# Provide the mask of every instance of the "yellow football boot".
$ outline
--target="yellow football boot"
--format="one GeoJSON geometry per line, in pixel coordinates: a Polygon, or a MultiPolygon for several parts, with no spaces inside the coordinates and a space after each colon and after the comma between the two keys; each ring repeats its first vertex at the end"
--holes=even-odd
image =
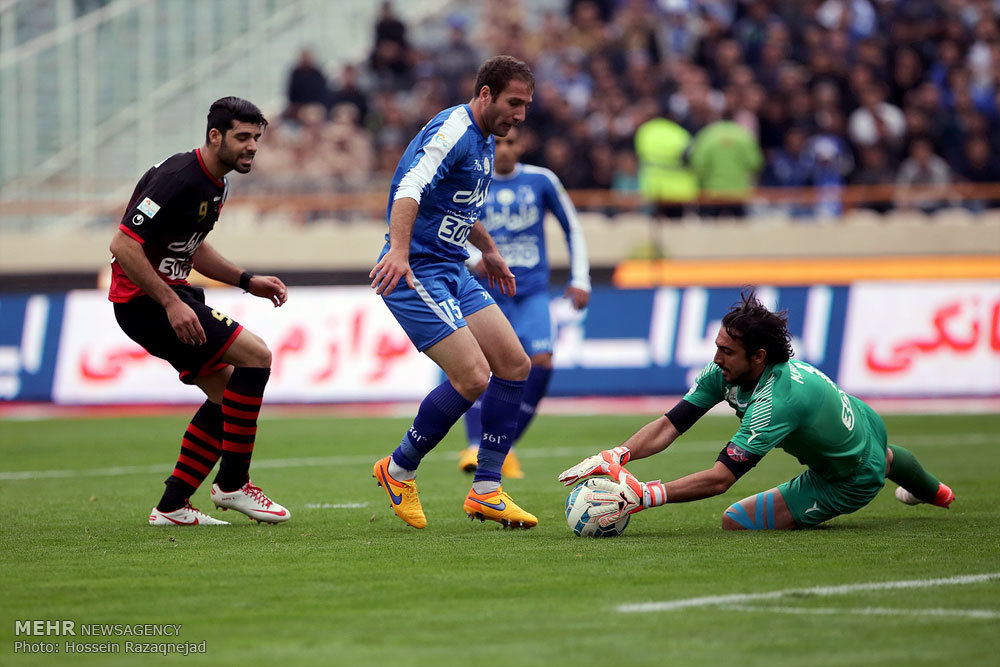
{"type": "Polygon", "coordinates": [[[537,518],[519,507],[500,487],[495,491],[485,494],[477,494],[474,490],[470,491],[464,503],[464,510],[471,519],[478,518],[482,522],[488,519],[500,523],[505,527],[519,528],[531,528],[537,525],[537,518]]]}
{"type": "Polygon", "coordinates": [[[458,469],[467,473],[473,473],[476,471],[478,463],[478,447],[470,445],[459,454],[458,469]]]}
{"type": "Polygon", "coordinates": [[[376,462],[373,469],[373,476],[378,480],[378,485],[384,489],[389,497],[392,509],[404,522],[413,527],[421,529],[427,525],[426,518],[419,499],[417,486],[414,480],[400,481],[395,479],[388,473],[388,467],[391,455],[383,458],[376,462]]]}

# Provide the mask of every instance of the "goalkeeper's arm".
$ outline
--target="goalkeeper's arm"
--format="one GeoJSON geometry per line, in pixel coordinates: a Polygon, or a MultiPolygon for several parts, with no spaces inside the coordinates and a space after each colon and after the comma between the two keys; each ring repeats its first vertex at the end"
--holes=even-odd
{"type": "Polygon", "coordinates": [[[702,416],[706,413],[707,409],[698,407],[682,399],[665,415],[643,427],[628,439],[622,446],[629,448],[631,460],[641,459],[658,453],[670,446],[673,442],[702,416]]]}

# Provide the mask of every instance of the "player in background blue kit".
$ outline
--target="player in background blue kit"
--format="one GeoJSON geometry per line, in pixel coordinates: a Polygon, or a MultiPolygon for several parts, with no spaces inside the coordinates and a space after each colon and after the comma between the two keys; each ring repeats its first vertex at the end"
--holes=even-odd
{"type": "Polygon", "coordinates": [[[524,119],[535,83],[529,66],[511,56],[495,56],[479,67],[472,101],[440,112],[410,142],[393,175],[387,214],[389,229],[380,258],[371,272],[372,284],[416,347],[439,365],[448,379],[425,396],[412,423],[397,449],[374,464],[373,475],[384,489],[397,516],[418,529],[427,526],[415,480],[418,464],[475,401],[482,395],[482,438],[474,481],[463,505],[469,518],[491,519],[505,526],[530,528],[538,524],[536,517],[517,506],[501,486],[501,468],[516,432],[518,413],[531,363],[509,322],[491,296],[466,269],[467,241],[482,251],[482,270],[488,283],[508,295],[516,294],[515,278],[480,219],[492,176],[494,135],[502,137],[524,119]]]}
{"type": "MultiPolygon", "coordinates": [[[[545,242],[544,223],[546,212],[552,212],[563,229],[570,252],[571,280],[564,294],[578,311],[587,307],[591,289],[586,244],[572,203],[555,174],[548,169],[519,163],[524,147],[516,128],[505,136],[496,138],[493,182],[487,197],[482,222],[494,240],[516,279],[517,295],[512,297],[490,288],[491,294],[512,325],[531,361],[531,370],[527,379],[512,447],[502,468],[503,477],[518,478],[525,476],[513,449],[535,414],[539,403],[546,394],[552,371],[553,331],[549,310],[548,284],[550,274],[545,242]]],[[[469,446],[459,456],[459,468],[470,473],[476,471],[479,445],[482,436],[481,401],[477,400],[464,416],[469,446]]],[[[479,252],[469,247],[470,257],[468,264],[479,274],[479,252]]]]}

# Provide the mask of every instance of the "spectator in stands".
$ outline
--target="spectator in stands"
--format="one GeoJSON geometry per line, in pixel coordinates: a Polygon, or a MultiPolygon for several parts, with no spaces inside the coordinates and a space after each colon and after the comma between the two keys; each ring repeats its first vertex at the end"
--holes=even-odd
{"type": "Polygon", "coordinates": [[[700,208],[701,215],[710,218],[724,216],[741,217],[745,215],[745,203],[751,194],[756,182],[756,177],[763,165],[763,157],[756,137],[729,117],[710,124],[697,133],[692,144],[690,159],[691,166],[699,182],[702,197],[708,199],[700,208]]]}
{"type": "Polygon", "coordinates": [[[310,49],[303,49],[300,53],[297,62],[289,74],[287,89],[287,105],[283,116],[296,121],[300,109],[305,105],[312,104],[322,104],[326,109],[329,102],[329,91],[326,78],[322,71],[315,63],[313,54],[310,49]]]}
{"type": "Polygon", "coordinates": [[[612,38],[616,48],[627,54],[640,54],[649,62],[657,66],[662,59],[661,50],[657,34],[658,17],[649,3],[644,0],[626,0],[620,7],[610,27],[612,38]]]}
{"type": "Polygon", "coordinates": [[[905,101],[905,94],[917,87],[923,79],[923,67],[917,52],[905,46],[896,50],[892,72],[891,95],[892,104],[898,107],[902,107],[905,101]]]}
{"type": "Polygon", "coordinates": [[[928,214],[934,213],[946,205],[950,196],[949,187],[951,180],[951,171],[945,161],[934,153],[933,145],[928,138],[918,137],[910,142],[909,156],[901,165],[897,176],[896,205],[901,208],[913,208],[928,214]]]}
{"type": "Polygon", "coordinates": [[[634,193],[639,191],[639,170],[638,161],[634,152],[627,148],[620,148],[614,152],[615,168],[611,190],[618,193],[627,194],[634,193]]]}
{"type": "MultiPolygon", "coordinates": [[[[782,147],[774,150],[761,177],[761,185],[765,187],[803,188],[811,184],[809,176],[809,161],[805,149],[807,134],[801,127],[793,126],[786,131],[782,147]]],[[[782,208],[792,217],[806,217],[812,214],[812,207],[801,202],[796,202],[782,208]]]]}
{"type": "Polygon", "coordinates": [[[656,215],[672,219],[682,218],[686,208],[693,204],[698,194],[698,180],[687,163],[692,137],[688,131],[669,117],[660,116],[651,119],[642,124],[635,133],[635,153],[639,162],[638,177],[639,189],[644,199],[651,204],[656,215]]]}
{"type": "Polygon", "coordinates": [[[689,60],[696,46],[698,40],[697,29],[697,17],[691,6],[693,0],[662,0],[661,4],[666,14],[665,21],[661,21],[659,39],[663,46],[667,60],[689,60]]]}
{"type": "Polygon", "coordinates": [[[838,218],[843,212],[843,189],[848,173],[854,168],[853,158],[845,141],[837,134],[816,134],[807,141],[805,151],[807,162],[807,172],[810,183],[813,186],[816,200],[813,210],[815,216],[821,218],[838,218]]]}
{"type": "Polygon", "coordinates": [[[879,144],[862,147],[859,156],[859,168],[854,171],[850,181],[852,185],[867,186],[882,186],[880,190],[872,189],[870,198],[866,198],[861,201],[856,202],[858,207],[865,208],[884,214],[892,208],[891,197],[888,189],[895,181],[895,172],[890,163],[887,150],[879,144]]]}
{"type": "Polygon", "coordinates": [[[375,26],[375,34],[374,41],[375,45],[385,42],[390,42],[398,46],[401,51],[405,52],[409,47],[407,39],[407,27],[395,13],[391,1],[385,0],[381,5],[379,18],[375,26]]]}
{"type": "Polygon", "coordinates": [[[368,116],[370,103],[367,95],[360,85],[358,68],[354,64],[348,63],[343,66],[339,80],[331,92],[329,104],[330,109],[345,103],[352,104],[357,110],[357,120],[359,125],[367,126],[368,116]]]}
{"type": "MultiPolygon", "coordinates": [[[[991,155],[1000,155],[1000,8],[983,0],[974,2],[827,0],[793,3],[764,0],[575,0],[564,4],[568,12],[543,12],[524,0],[488,0],[474,13],[445,15],[451,40],[422,52],[407,40],[407,27],[385,2],[375,32],[369,97],[354,82],[358,74],[346,69],[326,105],[350,101],[361,110],[360,119],[373,130],[377,161],[391,166],[404,142],[426,121],[428,111],[449,105],[448,95],[467,89],[467,81],[450,73],[465,59],[476,60],[475,44],[494,52],[526,52],[540,81],[524,136],[534,139],[525,158],[564,173],[567,187],[603,187],[608,181],[608,150],[615,156],[634,145],[640,125],[664,111],[692,135],[714,122],[727,107],[736,122],[754,133],[767,159],[767,182],[781,181],[775,174],[786,169],[785,136],[791,126],[802,127],[806,137],[827,136],[837,147],[836,155],[856,154],[859,164],[846,176],[840,167],[822,173],[832,194],[844,183],[885,183],[887,170],[894,173],[914,137],[930,138],[935,152],[959,175],[970,169],[965,146],[971,137],[987,136],[991,155]],[[461,16],[476,16],[479,23],[468,31],[461,16]],[[545,164],[546,150],[556,164],[545,164]]],[[[271,138],[290,142],[296,129],[288,125],[271,138]]],[[[813,166],[843,165],[837,158],[816,160],[813,166]]],[[[283,151],[275,145],[271,153],[280,160],[283,151]]]]}
{"type": "Polygon", "coordinates": [[[597,52],[606,45],[608,38],[607,22],[610,18],[606,5],[611,3],[607,0],[600,2],[593,0],[579,0],[571,2],[570,26],[566,34],[566,46],[589,54],[597,52]]]}
{"type": "Polygon", "coordinates": [[[369,178],[374,165],[374,152],[372,140],[366,129],[359,127],[359,114],[356,106],[347,102],[339,104],[332,109],[332,118],[323,130],[322,139],[323,150],[327,157],[328,172],[334,181],[334,188],[352,191],[362,190],[368,186],[369,178]]]}
{"type": "MultiPolygon", "coordinates": [[[[989,140],[983,135],[974,135],[965,140],[962,158],[958,170],[958,174],[961,180],[973,184],[995,184],[1000,183],[1000,159],[992,152],[989,140]]],[[[965,206],[971,211],[980,212],[986,208],[996,208],[1000,203],[997,198],[984,198],[979,197],[972,199],[966,199],[965,206]]]]}
{"type": "Polygon", "coordinates": [[[456,12],[447,17],[448,35],[446,43],[439,48],[435,49],[433,66],[435,75],[444,81],[448,98],[443,105],[439,104],[438,109],[467,101],[471,87],[462,86],[469,72],[475,72],[482,58],[468,42],[467,29],[467,20],[464,15],[456,12]]]}
{"type": "Polygon", "coordinates": [[[374,45],[369,57],[369,66],[379,88],[396,90],[409,89],[413,82],[413,77],[410,46],[406,37],[407,27],[395,14],[391,2],[386,1],[381,4],[380,17],[376,24],[374,45]]]}
{"type": "Polygon", "coordinates": [[[762,49],[767,39],[767,31],[772,24],[779,22],[779,18],[773,13],[769,2],[757,1],[749,4],[746,9],[746,14],[734,24],[732,34],[739,44],[746,60],[749,64],[754,65],[760,62],[762,49]]]}
{"type": "Polygon", "coordinates": [[[866,146],[880,143],[892,146],[899,145],[906,133],[905,119],[901,109],[885,101],[885,88],[880,84],[872,83],[860,91],[860,107],[852,112],[848,120],[848,131],[851,141],[858,146],[866,146]]]}
{"type": "Polygon", "coordinates": [[[567,189],[579,189],[585,186],[588,178],[587,168],[584,162],[574,152],[572,144],[564,135],[550,136],[545,142],[543,152],[545,165],[554,172],[567,189]]]}

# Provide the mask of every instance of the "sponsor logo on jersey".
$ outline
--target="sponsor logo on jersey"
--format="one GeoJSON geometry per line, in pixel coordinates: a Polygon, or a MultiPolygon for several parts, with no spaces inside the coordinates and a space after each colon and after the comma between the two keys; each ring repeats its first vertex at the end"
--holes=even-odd
{"type": "Polygon", "coordinates": [[[469,204],[475,207],[483,207],[487,196],[489,184],[484,185],[483,179],[478,179],[475,186],[474,190],[470,191],[458,191],[453,196],[453,202],[459,204],[469,204]]]}
{"type": "Polygon", "coordinates": [[[134,226],[138,226],[142,225],[144,221],[144,217],[140,214],[137,214],[132,218],[132,222],[134,226]]]}
{"type": "Polygon", "coordinates": [[[450,143],[442,132],[439,132],[434,136],[433,141],[443,148],[447,149],[451,145],[450,143]]]}
{"type": "Polygon", "coordinates": [[[512,204],[516,201],[516,196],[513,190],[509,188],[501,188],[496,193],[495,198],[497,203],[502,206],[508,206],[512,204]]]}
{"type": "Polygon", "coordinates": [[[200,246],[207,233],[205,232],[196,232],[186,241],[179,241],[168,244],[168,249],[173,252],[180,253],[185,253],[189,256],[193,254],[200,246]]]}
{"type": "Polygon", "coordinates": [[[142,200],[136,208],[150,218],[154,218],[156,213],[160,210],[160,206],[148,197],[142,200]]]}

